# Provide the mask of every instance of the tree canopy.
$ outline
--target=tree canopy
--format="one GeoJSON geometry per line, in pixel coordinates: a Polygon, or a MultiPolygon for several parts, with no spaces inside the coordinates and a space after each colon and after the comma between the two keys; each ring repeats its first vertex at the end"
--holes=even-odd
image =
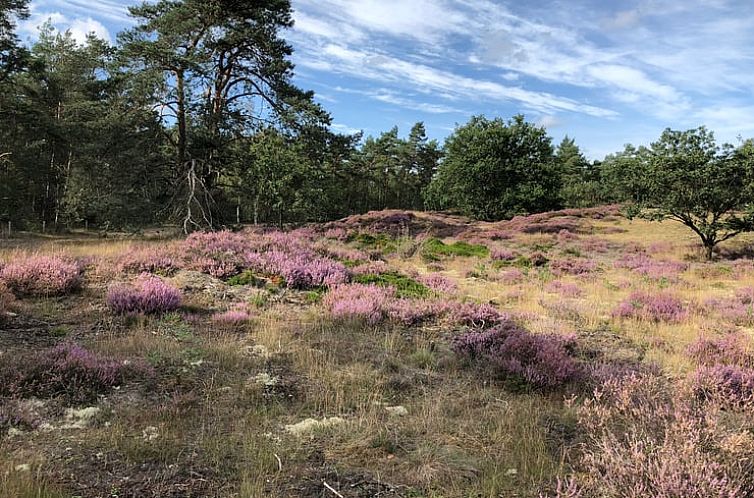
{"type": "Polygon", "coordinates": [[[551,140],[544,129],[526,121],[521,114],[506,122],[500,118],[488,119],[482,116],[473,117],[467,124],[458,127],[445,143],[445,158],[426,195],[431,206],[437,208],[456,208],[469,215],[480,219],[493,220],[508,218],[520,214],[547,210],[559,207],[559,189],[563,174],[557,163],[551,140]]]}

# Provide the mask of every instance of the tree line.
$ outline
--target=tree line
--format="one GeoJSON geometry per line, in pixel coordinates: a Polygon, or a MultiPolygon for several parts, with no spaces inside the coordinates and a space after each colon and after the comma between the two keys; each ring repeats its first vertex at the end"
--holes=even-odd
{"type": "Polygon", "coordinates": [[[751,200],[753,141],[718,146],[709,130],[665,131],[655,143],[637,148],[631,145],[601,161],[588,161],[572,138],[566,137],[556,146],[546,130],[518,115],[509,120],[476,116],[456,128],[443,145],[428,139],[423,122],[416,123],[404,138],[396,127],[375,137],[333,133],[330,114],[314,100],[314,94],[293,84],[292,48],[283,37],[293,23],[290,1],[162,0],[128,8],[135,26],[119,34],[115,46],[91,34],[82,45],[68,32],[58,32],[49,23],[41,27],[37,42],[24,48],[13,31],[15,20],[28,16],[28,0],[0,0],[0,220],[21,228],[57,230],[85,225],[101,229],[132,228],[163,222],[177,223],[186,231],[243,223],[292,223],[329,220],[378,208],[454,210],[478,219],[493,220],[554,209],[624,202],[655,218],[673,218],[695,230],[707,248],[750,227],[747,209],[751,200]]]}

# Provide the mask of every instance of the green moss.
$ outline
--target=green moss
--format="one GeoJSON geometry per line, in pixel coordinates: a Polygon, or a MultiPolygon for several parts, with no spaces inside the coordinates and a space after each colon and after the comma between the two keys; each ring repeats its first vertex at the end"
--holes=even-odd
{"type": "Polygon", "coordinates": [[[244,285],[260,286],[264,284],[264,281],[256,277],[250,270],[247,270],[242,273],[231,277],[225,282],[231,286],[246,286],[244,285]]]}
{"type": "Polygon", "coordinates": [[[425,260],[432,261],[437,261],[447,257],[453,257],[457,256],[466,257],[485,257],[489,256],[489,250],[486,246],[477,244],[472,244],[462,241],[458,241],[451,244],[447,244],[436,238],[432,238],[425,242],[422,248],[422,256],[425,260]]]}
{"type": "Polygon", "coordinates": [[[384,254],[390,254],[396,252],[398,248],[397,242],[388,235],[384,234],[358,233],[349,240],[355,243],[358,248],[362,250],[377,250],[384,254]]]}
{"type": "Polygon", "coordinates": [[[368,284],[374,284],[382,286],[390,286],[396,288],[396,296],[401,297],[420,298],[429,296],[431,293],[430,289],[410,277],[396,273],[383,273],[381,274],[372,274],[358,275],[354,277],[353,281],[357,283],[368,284]]]}

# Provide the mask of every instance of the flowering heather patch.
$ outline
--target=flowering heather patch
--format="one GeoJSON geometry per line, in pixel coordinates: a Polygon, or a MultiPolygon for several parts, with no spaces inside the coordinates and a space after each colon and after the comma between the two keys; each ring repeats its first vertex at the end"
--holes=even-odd
{"type": "Polygon", "coordinates": [[[536,388],[549,389],[557,388],[580,377],[581,369],[569,352],[574,339],[553,335],[540,335],[530,333],[512,321],[504,321],[491,329],[484,331],[472,331],[455,338],[452,346],[455,352],[473,362],[493,369],[495,373],[504,377],[513,377],[519,379],[536,388]]]}
{"type": "Polygon", "coordinates": [[[246,254],[246,265],[255,271],[265,275],[279,275],[284,279],[287,287],[295,289],[309,289],[324,286],[329,287],[347,282],[350,277],[348,270],[342,263],[326,258],[320,257],[310,251],[286,252],[281,250],[274,249],[263,252],[250,252],[246,254]]]}
{"type": "Polygon", "coordinates": [[[555,260],[550,262],[550,267],[553,274],[558,275],[583,275],[591,273],[597,269],[597,263],[591,260],[580,258],[575,258],[573,259],[569,259],[555,260]]]}
{"type": "Polygon", "coordinates": [[[50,349],[20,356],[6,355],[0,357],[0,396],[20,398],[37,397],[41,398],[62,397],[75,404],[91,401],[111,388],[122,385],[128,380],[148,375],[152,372],[143,365],[127,363],[100,357],[76,344],[64,343],[50,349]]]}
{"type": "Polygon", "coordinates": [[[378,274],[387,273],[391,271],[387,263],[380,260],[375,260],[377,261],[372,261],[351,267],[350,269],[352,274],[355,275],[378,274]]]}
{"type": "Polygon", "coordinates": [[[754,486],[748,458],[754,448],[749,443],[734,449],[731,440],[741,440],[742,433],[736,426],[723,424],[720,406],[699,403],[689,390],[657,375],[630,375],[607,380],[577,411],[579,428],[587,436],[581,446],[576,466],[579,473],[578,496],[601,496],[619,498],[654,497],[677,498],[703,498],[712,497],[729,498],[751,496],[754,486]]]}
{"type": "Polygon", "coordinates": [[[587,252],[602,253],[606,253],[613,249],[617,249],[619,245],[613,242],[604,239],[593,237],[580,239],[576,245],[580,251],[587,252]]]}
{"type": "Polygon", "coordinates": [[[51,296],[67,294],[77,289],[81,284],[82,267],[77,263],[63,258],[52,256],[34,256],[23,259],[15,260],[9,263],[0,270],[0,278],[13,293],[19,296],[51,296]]]}
{"type": "Polygon", "coordinates": [[[447,294],[453,293],[457,291],[458,287],[455,281],[438,273],[432,273],[428,274],[420,275],[416,276],[417,281],[434,291],[438,293],[447,294]]]}
{"type": "Polygon", "coordinates": [[[394,288],[384,287],[372,284],[361,284],[355,283],[338,285],[332,288],[323,298],[323,304],[333,318],[351,320],[363,320],[370,324],[376,324],[384,320],[387,314],[387,309],[390,302],[394,297],[394,288]]]}
{"type": "Polygon", "coordinates": [[[745,343],[745,338],[740,334],[734,332],[730,332],[721,337],[711,338],[701,336],[686,348],[686,354],[691,358],[701,365],[710,366],[718,364],[746,366],[750,367],[754,366],[754,356],[745,343]]]}
{"type": "Polygon", "coordinates": [[[679,322],[686,318],[688,313],[681,300],[671,294],[667,293],[650,294],[645,292],[634,292],[614,310],[613,315],[620,318],[634,318],[654,321],[679,322]]]}
{"type": "Polygon", "coordinates": [[[524,272],[517,268],[513,268],[508,270],[502,271],[499,276],[499,280],[504,283],[510,285],[522,282],[525,278],[524,272]]]}
{"type": "Polygon", "coordinates": [[[502,261],[506,262],[515,260],[519,255],[517,252],[507,248],[493,248],[490,252],[491,259],[498,261],[502,261]]]}
{"type": "Polygon", "coordinates": [[[500,312],[493,306],[489,304],[467,303],[453,303],[448,311],[449,318],[455,324],[467,326],[475,328],[485,328],[493,326],[508,319],[507,315],[500,312]]]}
{"type": "Polygon", "coordinates": [[[332,239],[340,241],[345,241],[349,235],[348,231],[343,228],[332,228],[325,231],[324,236],[325,238],[332,239]]]}
{"type": "Polygon", "coordinates": [[[161,248],[149,247],[130,249],[118,260],[117,266],[121,271],[129,273],[153,273],[157,274],[168,275],[176,271],[179,266],[175,258],[167,251],[161,248]]]}
{"type": "Polygon", "coordinates": [[[135,285],[117,284],[109,288],[106,298],[107,305],[111,311],[117,314],[157,314],[176,310],[180,306],[182,298],[180,291],[165,282],[158,277],[146,273],[139,276],[135,285]]]}
{"type": "Polygon", "coordinates": [[[655,260],[642,253],[637,254],[628,254],[618,259],[614,263],[616,267],[629,269],[646,277],[652,280],[663,280],[676,281],[680,273],[688,269],[688,265],[680,262],[660,261],[655,260]]]}
{"type": "Polygon", "coordinates": [[[724,319],[729,320],[739,325],[749,325],[754,324],[754,288],[750,287],[744,287],[736,290],[735,295],[729,298],[712,298],[705,301],[704,305],[709,311],[719,313],[724,319]]]}
{"type": "Polygon", "coordinates": [[[238,308],[240,309],[231,309],[223,312],[217,313],[212,316],[212,321],[219,324],[228,325],[240,325],[246,323],[252,319],[253,315],[246,310],[238,308]]]}
{"type": "Polygon", "coordinates": [[[754,407],[754,369],[733,365],[726,365],[718,364],[711,366],[701,366],[694,374],[692,380],[695,392],[699,396],[704,399],[712,400],[727,407],[754,407]]]}
{"type": "Polygon", "coordinates": [[[447,301],[402,298],[389,301],[387,308],[387,315],[389,319],[407,326],[411,326],[416,325],[437,319],[443,315],[448,311],[449,307],[447,301]]]}
{"type": "Polygon", "coordinates": [[[583,295],[583,291],[580,286],[574,283],[560,281],[556,280],[549,283],[545,288],[547,292],[555,293],[560,295],[564,297],[572,298],[579,297],[583,295]]]}

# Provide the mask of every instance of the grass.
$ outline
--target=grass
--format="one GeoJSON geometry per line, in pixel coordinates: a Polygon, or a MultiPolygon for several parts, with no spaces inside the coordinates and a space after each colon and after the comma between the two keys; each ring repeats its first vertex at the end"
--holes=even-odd
{"type": "MultiPolygon", "coordinates": [[[[571,457],[582,437],[575,424],[574,407],[564,401],[568,392],[545,393],[511,389],[467,366],[450,350],[449,341],[458,331],[449,325],[432,323],[421,326],[332,322],[318,303],[324,291],[258,290],[255,276],[247,273],[186,290],[187,311],[156,317],[117,318],[103,311],[104,293],[111,280],[129,278],[112,272],[110,262],[134,244],[117,241],[62,242],[27,239],[9,249],[0,247],[0,259],[7,260],[33,253],[94,257],[81,292],[67,297],[20,299],[12,327],[17,335],[0,338],[0,349],[7,355],[64,341],[76,341],[107,357],[145,360],[156,370],[154,379],[123,386],[92,403],[103,410],[95,425],[75,430],[33,431],[0,439],[0,496],[51,498],[94,495],[169,496],[311,497],[328,495],[322,481],[337,487],[344,496],[369,496],[388,484],[401,496],[454,498],[511,496],[533,498],[551,488],[557,477],[576,471],[571,457]],[[212,323],[211,314],[235,305],[253,308],[254,320],[238,328],[221,328],[212,323]],[[298,438],[286,432],[285,426],[310,418],[318,420],[339,416],[345,423],[298,438]],[[391,415],[387,407],[405,407],[405,415],[391,415]],[[15,471],[16,465],[31,464],[30,472],[15,471]]],[[[395,287],[400,297],[433,298],[435,294],[408,274],[438,272],[458,284],[457,299],[490,304],[511,315],[532,333],[576,334],[593,357],[657,363],[668,374],[683,379],[695,366],[683,351],[703,331],[713,334],[736,325],[698,305],[710,297],[725,298],[741,287],[754,286],[754,270],[741,270],[725,260],[708,264],[699,258],[693,235],[677,224],[619,221],[592,221],[593,233],[563,242],[556,235],[516,234],[513,239],[479,244],[429,238],[415,251],[398,249],[405,243],[383,235],[355,234],[348,244],[382,253],[391,271],[385,274],[355,276],[354,281],[395,287]],[[659,293],[664,289],[679,297],[691,310],[682,321],[670,323],[613,316],[614,309],[633,292],[659,293]],[[675,280],[650,280],[614,264],[623,254],[644,249],[654,259],[689,263],[675,280]],[[582,276],[554,276],[531,260],[534,246],[552,261],[576,256],[595,260],[604,271],[582,276]],[[496,246],[517,251],[522,259],[503,265],[486,259],[496,246]],[[554,279],[577,286],[581,294],[565,297],[547,285],[554,279]],[[526,268],[520,279],[505,281],[509,266],[526,268]],[[593,250],[602,240],[608,249],[593,250]]],[[[54,426],[62,425],[60,400],[42,400],[39,417],[54,426]]],[[[180,273],[165,280],[180,282],[180,273]]],[[[578,393],[577,406],[588,393],[578,393]]]]}
{"type": "Polygon", "coordinates": [[[414,279],[398,273],[383,273],[379,274],[370,274],[356,275],[353,279],[354,282],[364,284],[374,284],[376,285],[396,288],[396,297],[417,298],[421,298],[428,297],[431,293],[430,289],[418,282],[414,279]]]}
{"type": "Polygon", "coordinates": [[[489,256],[489,250],[486,246],[478,244],[472,244],[462,241],[458,241],[448,244],[437,238],[431,238],[424,243],[421,250],[422,257],[427,261],[439,261],[445,258],[458,256],[459,257],[476,257],[483,258],[489,256]]]}

